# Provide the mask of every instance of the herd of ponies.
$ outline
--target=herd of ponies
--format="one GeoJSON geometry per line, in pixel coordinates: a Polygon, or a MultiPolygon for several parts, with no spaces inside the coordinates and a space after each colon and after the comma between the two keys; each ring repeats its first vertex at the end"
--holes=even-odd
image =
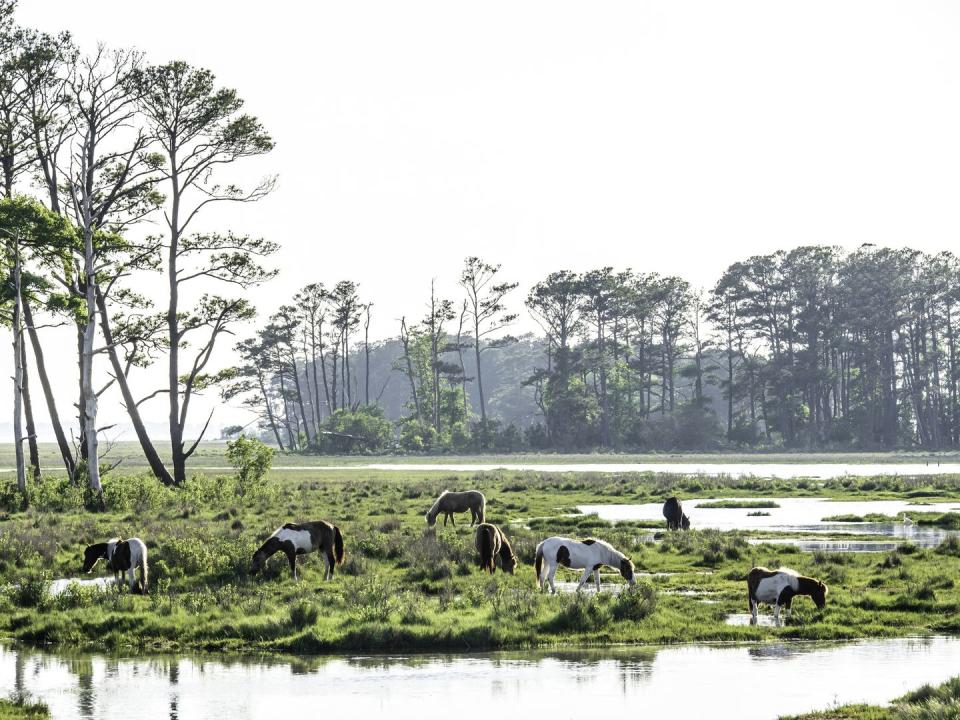
{"type": "MultiPolygon", "coordinates": [[[[552,594],[556,592],[554,578],[559,567],[583,571],[575,591],[580,591],[593,575],[597,592],[601,590],[600,569],[605,566],[616,569],[632,589],[636,582],[634,565],[630,558],[605,541],[591,538],[579,540],[554,535],[537,544],[534,565],[538,587],[542,590],[548,585],[552,594]]],[[[249,573],[254,576],[264,568],[269,558],[279,552],[286,554],[293,578],[298,579],[296,556],[321,552],[325,563],[325,581],[333,578],[335,567],[343,564],[345,556],[343,535],[337,526],[323,520],[303,523],[287,523],[275,530],[253,555],[249,573]]],[[[454,514],[471,512],[471,526],[476,525],[474,540],[480,569],[493,574],[499,564],[502,571],[513,574],[518,562],[508,538],[501,528],[485,520],[486,498],[478,490],[459,492],[444,491],[425,515],[428,526],[432,529],[442,513],[444,527],[448,520],[455,526],[454,514]]],[[[819,610],[824,608],[828,589],[824,583],[786,568],[772,570],[762,567],[753,567],[747,577],[748,597],[752,624],[756,624],[760,603],[773,606],[775,623],[780,624],[780,608],[789,617],[794,596],[809,596],[819,610]]],[[[99,560],[104,560],[107,568],[113,572],[118,586],[125,573],[131,592],[148,593],[149,581],[146,544],[138,537],[126,539],[115,538],[85,547],[82,572],[89,573],[99,560]]],[[[669,497],[664,504],[663,512],[669,531],[690,529],[690,521],[677,497],[669,497]]]]}

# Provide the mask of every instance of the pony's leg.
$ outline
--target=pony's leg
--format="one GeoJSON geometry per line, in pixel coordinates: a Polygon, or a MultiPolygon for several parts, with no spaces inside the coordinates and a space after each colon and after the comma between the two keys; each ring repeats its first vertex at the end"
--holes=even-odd
{"type": "Polygon", "coordinates": [[[332,580],[334,573],[335,561],[332,549],[328,548],[324,554],[324,558],[326,566],[325,580],[332,580]]]}
{"type": "Polygon", "coordinates": [[[558,568],[558,564],[552,563],[548,565],[547,580],[552,594],[556,592],[554,579],[558,568]]]}
{"type": "Polygon", "coordinates": [[[445,512],[444,515],[444,521],[443,523],[445,527],[447,524],[448,517],[448,513],[445,512]]]}
{"type": "Polygon", "coordinates": [[[758,603],[751,598],[750,600],[751,616],[751,625],[756,625],[758,621],[758,603]]]}
{"type": "Polygon", "coordinates": [[[136,586],[136,578],[135,569],[132,564],[131,566],[127,571],[129,589],[132,593],[136,586]]]}
{"type": "Polygon", "coordinates": [[[777,627],[781,626],[780,611],[780,606],[779,601],[774,605],[774,620],[777,627]]]}
{"type": "Polygon", "coordinates": [[[283,552],[286,554],[294,580],[298,580],[296,564],[296,552],[292,543],[289,542],[285,542],[282,547],[283,552]]]}
{"type": "Polygon", "coordinates": [[[784,602],[785,614],[785,619],[789,619],[791,614],[792,606],[792,598],[789,599],[784,602]]]}
{"type": "Polygon", "coordinates": [[[589,567],[585,569],[576,589],[576,592],[579,592],[590,578],[591,574],[594,572],[589,567]]]}
{"type": "Polygon", "coordinates": [[[600,577],[599,568],[593,571],[594,579],[595,579],[596,591],[599,593],[601,589],[601,584],[600,577]]]}
{"type": "Polygon", "coordinates": [[[449,515],[452,526],[456,526],[454,513],[453,515],[452,511],[449,515]]]}

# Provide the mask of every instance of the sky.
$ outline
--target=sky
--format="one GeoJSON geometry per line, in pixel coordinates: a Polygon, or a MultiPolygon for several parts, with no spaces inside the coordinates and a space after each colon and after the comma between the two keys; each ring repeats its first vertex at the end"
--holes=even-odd
{"type": "MultiPolygon", "coordinates": [[[[401,315],[421,316],[433,277],[444,295],[457,298],[456,277],[467,254],[503,264],[502,277],[521,283],[512,300],[519,312],[528,287],[552,270],[609,266],[682,275],[696,286],[709,287],[731,261],[813,242],[855,247],[865,242],[933,251],[957,249],[960,187],[960,4],[949,2],[729,2],[703,1],[630,2],[330,2],[171,0],[149,5],[111,0],[19,0],[18,22],[50,31],[70,30],[81,47],[133,45],[155,62],[179,59],[213,70],[222,84],[236,88],[276,140],[276,150],[230,175],[249,184],[266,173],[278,176],[275,193],[255,205],[225,207],[206,216],[207,227],[261,235],[280,243],[277,280],[249,294],[265,317],[306,283],[355,279],[374,306],[372,332],[377,338],[395,334],[401,315]]],[[[76,381],[72,356],[54,358],[55,381],[70,398],[76,381]]],[[[105,421],[123,422],[123,410],[113,396],[100,406],[105,421]]],[[[213,427],[243,421],[238,411],[220,407],[213,427]]],[[[165,404],[154,400],[142,408],[149,421],[163,421],[165,404]]],[[[198,401],[194,421],[200,424],[217,397],[198,401]]],[[[9,352],[0,354],[0,377],[10,376],[9,352]]],[[[135,381],[145,394],[154,388],[146,375],[135,381]]],[[[519,330],[535,327],[524,315],[519,330]]]]}

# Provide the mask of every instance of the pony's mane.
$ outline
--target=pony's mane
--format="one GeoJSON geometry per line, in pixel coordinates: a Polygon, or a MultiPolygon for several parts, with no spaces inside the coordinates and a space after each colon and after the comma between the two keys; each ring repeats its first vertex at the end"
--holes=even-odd
{"type": "Polygon", "coordinates": [[[439,506],[442,500],[450,491],[445,489],[438,497],[433,505],[428,512],[428,514],[436,514],[439,509],[439,506]]]}

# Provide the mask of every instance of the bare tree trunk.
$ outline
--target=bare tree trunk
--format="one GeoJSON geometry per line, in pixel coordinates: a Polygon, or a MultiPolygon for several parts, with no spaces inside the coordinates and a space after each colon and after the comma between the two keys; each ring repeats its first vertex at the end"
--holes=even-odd
{"type": "Polygon", "coordinates": [[[93,383],[94,346],[97,310],[95,293],[96,289],[95,261],[92,220],[89,207],[92,193],[88,191],[84,200],[84,271],[85,293],[85,323],[83,329],[83,347],[81,366],[81,390],[83,401],[81,409],[84,426],[84,442],[87,452],[87,467],[89,486],[95,500],[100,506],[104,506],[99,466],[97,420],[98,408],[98,400],[93,383]]]}
{"type": "Polygon", "coordinates": [[[46,370],[43,349],[39,339],[29,303],[25,298],[22,303],[22,307],[27,333],[30,338],[36,369],[44,395],[51,425],[68,475],[72,480],[75,476],[75,462],[72,450],[67,440],[61,423],[54,396],[46,370]]]}
{"type": "Polygon", "coordinates": [[[371,304],[367,303],[365,310],[364,337],[365,369],[364,378],[365,383],[364,398],[364,404],[369,407],[370,401],[369,391],[370,381],[370,359],[369,336],[370,314],[371,304]]]}
{"type": "Polygon", "coordinates": [[[418,423],[422,424],[423,419],[421,407],[409,350],[409,335],[405,323],[405,318],[401,318],[401,340],[404,350],[404,357],[407,369],[407,373],[411,387],[411,393],[415,408],[418,423]]]}
{"type": "Polygon", "coordinates": [[[264,399],[270,425],[275,437],[277,444],[281,451],[285,450],[283,443],[281,439],[275,416],[273,412],[272,405],[265,386],[263,376],[258,368],[257,376],[259,387],[264,399]]]}
{"type": "MultiPolygon", "coordinates": [[[[24,415],[26,426],[31,472],[35,481],[39,481],[41,477],[41,472],[36,429],[32,407],[32,402],[29,385],[29,376],[26,347],[23,337],[22,325],[19,331],[20,339],[19,343],[22,369],[22,391],[24,415]]],[[[23,300],[21,296],[21,315],[22,313],[23,300]]]]}
{"type": "Polygon", "coordinates": [[[104,297],[98,288],[97,293],[97,301],[100,314],[101,329],[107,349],[112,368],[123,398],[124,405],[130,418],[139,442],[153,474],[164,484],[170,486],[176,484],[175,478],[171,475],[164,465],[150,438],[140,415],[137,403],[134,399],[127,380],[126,372],[120,360],[109,324],[107,307],[104,297]]]}
{"type": "Polygon", "coordinates": [[[14,290],[14,304],[12,321],[14,366],[14,394],[13,417],[17,487],[25,504],[27,496],[26,473],[23,445],[22,410],[23,377],[24,373],[21,348],[22,340],[21,303],[21,266],[18,241],[14,238],[13,245],[14,266],[13,270],[14,290]]]}

